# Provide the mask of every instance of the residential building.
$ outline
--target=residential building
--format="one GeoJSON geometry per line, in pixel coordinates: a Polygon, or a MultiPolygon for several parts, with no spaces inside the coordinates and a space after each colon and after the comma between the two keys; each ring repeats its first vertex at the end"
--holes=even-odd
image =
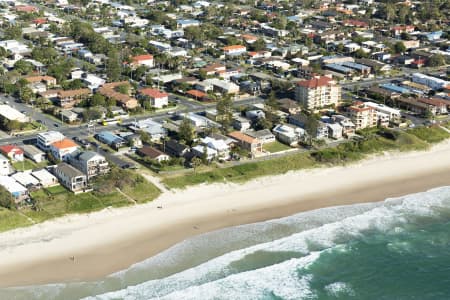
{"type": "Polygon", "coordinates": [[[241,148],[246,150],[254,154],[258,152],[262,152],[262,143],[257,139],[238,131],[236,131],[229,133],[228,136],[236,140],[241,148]]]}
{"type": "Polygon", "coordinates": [[[229,145],[227,144],[225,140],[221,139],[217,139],[209,136],[204,138],[201,141],[202,144],[207,146],[207,147],[212,149],[216,151],[216,154],[218,158],[225,159],[229,159],[230,149],[229,145]]]}
{"type": "Polygon", "coordinates": [[[39,169],[41,170],[32,171],[31,174],[33,176],[38,180],[40,185],[45,188],[59,185],[59,182],[57,178],[48,171],[45,169],[39,169]]]}
{"type": "Polygon", "coordinates": [[[38,133],[37,136],[37,140],[36,144],[40,149],[44,151],[48,151],[50,148],[51,144],[57,141],[61,141],[61,140],[65,139],[65,136],[59,132],[55,131],[48,131],[46,132],[38,133]]]}
{"type": "Polygon", "coordinates": [[[211,161],[218,157],[218,153],[215,149],[211,148],[206,145],[198,145],[193,147],[192,147],[191,151],[193,155],[197,157],[204,158],[208,161],[211,161]]]}
{"type": "Polygon", "coordinates": [[[12,168],[8,159],[4,156],[0,154],[0,175],[8,175],[11,173],[12,169],[12,168]]]}
{"type": "Polygon", "coordinates": [[[262,129],[264,130],[259,130],[257,131],[253,130],[249,130],[244,132],[245,134],[257,139],[263,144],[271,143],[276,141],[275,135],[268,129],[262,129]]]}
{"type": "Polygon", "coordinates": [[[306,135],[306,131],[302,128],[293,125],[287,124],[279,124],[274,127],[272,131],[276,137],[280,142],[290,146],[298,144],[299,141],[306,135]]]}
{"type": "Polygon", "coordinates": [[[0,185],[4,187],[12,196],[13,197],[16,204],[28,199],[29,197],[28,191],[26,187],[23,186],[14,179],[12,177],[1,175],[0,178],[0,185]]]}
{"type": "Polygon", "coordinates": [[[132,87],[128,81],[123,81],[119,82],[113,82],[105,84],[98,90],[98,93],[110,99],[114,99],[120,106],[126,109],[133,109],[139,106],[138,102],[135,98],[130,96],[132,87]],[[119,86],[126,86],[128,89],[128,93],[126,94],[116,91],[119,86]]]}
{"type": "Polygon", "coordinates": [[[12,162],[21,161],[25,160],[24,159],[24,151],[20,148],[16,146],[12,145],[6,145],[4,146],[0,146],[0,152],[4,155],[8,157],[12,162]]]}
{"type": "Polygon", "coordinates": [[[231,56],[244,54],[247,50],[245,46],[239,45],[230,45],[232,46],[227,46],[222,48],[223,51],[225,55],[227,55],[231,56]]]}
{"type": "Polygon", "coordinates": [[[234,117],[232,123],[233,128],[242,132],[246,131],[246,130],[250,129],[251,125],[251,121],[249,119],[238,116],[236,117],[234,117]]]}
{"type": "Polygon", "coordinates": [[[163,151],[171,156],[178,157],[184,157],[189,151],[189,147],[180,143],[174,140],[170,140],[163,143],[163,151]]]}
{"type": "Polygon", "coordinates": [[[397,122],[400,120],[401,116],[401,111],[398,109],[392,108],[388,106],[382,104],[378,104],[373,102],[364,102],[365,106],[367,106],[371,107],[377,112],[378,118],[379,119],[381,119],[383,114],[387,115],[388,121],[393,122],[397,122]]]}
{"type": "Polygon", "coordinates": [[[81,152],[75,152],[70,156],[69,161],[70,164],[82,172],[87,176],[88,181],[93,177],[106,174],[110,171],[109,163],[106,161],[105,157],[101,155],[96,152],[90,151],[83,151],[81,152]]]}
{"type": "Polygon", "coordinates": [[[71,191],[75,193],[84,192],[87,188],[87,176],[77,169],[68,164],[64,162],[57,165],[53,170],[54,174],[59,180],[62,185],[71,191]]]}
{"type": "Polygon", "coordinates": [[[132,67],[145,66],[151,68],[154,66],[154,60],[153,55],[147,54],[143,54],[145,55],[140,55],[132,57],[131,60],[131,65],[132,67]]]}
{"type": "Polygon", "coordinates": [[[13,174],[10,176],[20,184],[30,190],[32,189],[36,189],[40,188],[40,183],[38,179],[31,175],[31,170],[29,170],[30,171],[17,172],[13,174]]]}
{"type": "Polygon", "coordinates": [[[49,149],[54,158],[61,161],[65,161],[69,160],[71,154],[77,151],[78,150],[78,146],[75,142],[68,138],[67,138],[62,139],[62,140],[51,143],[49,149]]]}
{"type": "Polygon", "coordinates": [[[168,105],[168,98],[169,94],[162,92],[157,89],[147,88],[143,89],[142,88],[139,92],[142,96],[149,99],[150,101],[150,105],[156,108],[162,108],[168,105]]]}
{"type": "Polygon", "coordinates": [[[149,146],[145,146],[141,148],[140,147],[137,151],[137,154],[143,157],[147,157],[158,162],[168,161],[170,158],[170,156],[163,152],[153,147],[149,146]]]}
{"type": "Polygon", "coordinates": [[[341,98],[341,88],[334,80],[329,77],[325,76],[317,76],[309,80],[300,81],[297,85],[296,90],[296,100],[302,104],[305,108],[309,110],[313,110],[327,106],[336,106],[340,102],[341,98]]]}
{"type": "Polygon", "coordinates": [[[375,109],[372,107],[364,105],[364,103],[358,102],[348,108],[347,112],[350,119],[355,125],[356,130],[377,126],[377,117],[375,109]]]}
{"type": "Polygon", "coordinates": [[[68,90],[58,90],[55,104],[65,109],[69,109],[72,108],[91,95],[91,90],[86,88],[80,88],[82,89],[68,90]]]}
{"type": "Polygon", "coordinates": [[[117,150],[118,149],[126,144],[126,141],[122,138],[120,136],[116,135],[111,132],[107,131],[103,131],[95,135],[95,138],[101,142],[117,150]]]}
{"type": "Polygon", "coordinates": [[[26,157],[37,163],[40,163],[44,161],[45,159],[45,153],[40,150],[34,146],[32,145],[23,145],[22,148],[24,152],[25,157],[26,157]]]}

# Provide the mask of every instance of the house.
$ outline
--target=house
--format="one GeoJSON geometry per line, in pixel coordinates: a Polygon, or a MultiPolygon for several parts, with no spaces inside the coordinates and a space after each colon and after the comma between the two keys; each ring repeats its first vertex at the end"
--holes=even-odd
{"type": "Polygon", "coordinates": [[[14,162],[19,161],[23,161],[24,159],[24,151],[20,148],[16,146],[12,145],[7,145],[3,146],[0,146],[0,151],[3,155],[7,156],[10,160],[14,162]]]}
{"type": "Polygon", "coordinates": [[[105,84],[98,90],[98,94],[99,93],[109,99],[113,99],[119,103],[121,107],[128,109],[132,109],[137,108],[139,104],[137,100],[130,96],[132,85],[127,81],[121,81],[119,82],[113,82],[105,84]],[[128,90],[127,94],[115,90],[120,86],[126,86],[128,90]]]}
{"type": "Polygon", "coordinates": [[[8,159],[4,156],[0,154],[0,175],[8,175],[11,173],[12,169],[12,168],[8,159]]]}
{"type": "Polygon", "coordinates": [[[275,135],[268,129],[262,129],[264,130],[259,130],[257,131],[253,130],[249,130],[244,132],[246,135],[250,136],[259,140],[263,145],[267,143],[271,143],[276,141],[275,135]]]}
{"type": "Polygon", "coordinates": [[[301,109],[297,102],[288,98],[285,98],[277,100],[279,110],[286,113],[291,114],[295,114],[301,112],[301,109]]]}
{"type": "Polygon", "coordinates": [[[27,188],[28,189],[33,189],[40,188],[40,183],[38,179],[31,175],[31,170],[29,171],[21,172],[17,172],[10,176],[11,177],[23,186],[27,188]]]}
{"type": "Polygon", "coordinates": [[[287,124],[278,124],[272,130],[277,139],[282,143],[286,144],[290,146],[297,144],[306,134],[306,131],[302,128],[293,125],[287,124]]]}
{"type": "Polygon", "coordinates": [[[343,129],[341,125],[337,123],[326,123],[328,130],[328,137],[335,139],[341,139],[343,135],[343,129]]]}
{"type": "Polygon", "coordinates": [[[122,138],[120,136],[116,135],[111,132],[107,131],[103,131],[93,136],[102,143],[106,144],[111,147],[117,150],[126,144],[126,141],[122,138]]]}
{"type": "Polygon", "coordinates": [[[72,123],[78,120],[78,114],[73,112],[74,111],[68,110],[61,110],[59,114],[60,114],[62,120],[69,123],[72,123]]]}
{"type": "Polygon", "coordinates": [[[182,29],[192,26],[199,26],[200,24],[201,23],[197,20],[189,19],[181,19],[176,21],[177,24],[177,28],[181,28],[182,29]]]}
{"type": "Polygon", "coordinates": [[[140,120],[133,123],[129,128],[134,131],[136,132],[141,130],[149,134],[151,138],[152,141],[155,142],[159,141],[167,135],[167,131],[163,126],[161,123],[156,122],[151,119],[146,119],[144,120],[140,120]]]}
{"type": "Polygon", "coordinates": [[[34,146],[32,145],[23,145],[22,148],[24,152],[24,156],[28,158],[37,163],[40,163],[45,160],[45,153],[40,150],[34,146]]]}
{"type": "Polygon", "coordinates": [[[70,155],[69,162],[70,164],[82,172],[87,176],[88,181],[93,177],[106,174],[110,171],[109,163],[106,161],[105,157],[101,155],[96,152],[90,151],[83,151],[81,152],[75,152],[70,155]]]}
{"type": "Polygon", "coordinates": [[[295,93],[296,100],[302,104],[305,108],[309,110],[313,110],[327,106],[336,106],[340,102],[341,98],[341,88],[332,78],[325,76],[316,76],[311,79],[298,82],[295,93]]]}
{"type": "Polygon", "coordinates": [[[347,137],[349,137],[355,134],[356,127],[350,119],[342,115],[333,115],[331,118],[333,122],[339,124],[342,128],[342,134],[347,137]]]}
{"type": "Polygon", "coordinates": [[[229,154],[230,148],[226,141],[222,139],[217,139],[213,137],[209,136],[204,138],[201,141],[202,144],[207,146],[207,147],[212,149],[216,151],[217,153],[217,157],[223,159],[229,159],[229,154]]]}
{"type": "Polygon", "coordinates": [[[38,180],[40,185],[45,188],[59,185],[59,182],[57,178],[48,171],[45,169],[39,169],[41,170],[32,171],[31,174],[33,176],[38,180]]]}
{"type": "Polygon", "coordinates": [[[230,45],[232,46],[227,46],[222,48],[223,51],[225,55],[232,56],[244,54],[247,50],[245,46],[239,45],[230,45]]]}
{"type": "Polygon", "coordinates": [[[43,76],[31,76],[25,77],[25,79],[29,84],[40,83],[44,83],[47,87],[52,86],[57,84],[57,79],[51,76],[45,75],[43,76]]]}
{"type": "Polygon", "coordinates": [[[236,140],[239,146],[244,149],[254,154],[257,152],[262,152],[262,143],[257,139],[238,131],[236,131],[229,133],[228,136],[236,140]]]}
{"type": "Polygon", "coordinates": [[[26,187],[23,186],[14,179],[11,177],[2,175],[1,177],[0,175],[0,185],[4,187],[12,196],[13,197],[16,204],[28,199],[29,197],[28,191],[26,187]]]}
{"type": "Polygon", "coordinates": [[[165,142],[164,143],[164,152],[170,155],[171,156],[180,157],[184,157],[189,151],[189,147],[178,142],[174,140],[170,140],[165,142]]]}
{"type": "Polygon", "coordinates": [[[149,99],[150,101],[151,106],[158,108],[162,108],[168,105],[168,94],[164,92],[159,91],[158,89],[146,88],[145,89],[141,89],[139,92],[142,96],[149,99]]]}
{"type": "Polygon", "coordinates": [[[249,119],[237,116],[233,118],[232,125],[235,130],[238,130],[242,132],[247,130],[250,129],[251,125],[251,121],[249,119]]]}
{"type": "Polygon", "coordinates": [[[65,136],[59,132],[55,131],[49,131],[45,132],[39,133],[37,135],[36,144],[40,149],[44,151],[48,151],[50,149],[50,145],[54,142],[64,140],[65,136]]]}
{"type": "Polygon", "coordinates": [[[145,146],[137,150],[137,154],[143,157],[147,157],[158,162],[168,161],[170,158],[170,156],[163,152],[153,147],[149,146],[145,146]]]}
{"type": "Polygon", "coordinates": [[[82,172],[68,164],[63,162],[57,165],[53,170],[54,174],[59,180],[62,185],[71,191],[75,193],[84,192],[87,188],[87,177],[82,172]]]}
{"type": "Polygon", "coordinates": [[[78,150],[78,146],[75,142],[70,139],[66,138],[62,139],[62,140],[51,143],[49,149],[54,158],[61,161],[65,161],[69,160],[71,154],[77,151],[78,150]]]}
{"type": "Polygon", "coordinates": [[[218,156],[218,152],[214,149],[209,147],[206,145],[198,145],[194,147],[192,147],[192,154],[197,157],[203,158],[204,157],[207,161],[211,161],[217,157],[218,156]]]}
{"type": "Polygon", "coordinates": [[[58,90],[56,98],[56,103],[54,103],[62,108],[67,109],[68,109],[72,108],[91,95],[91,90],[90,90],[86,88],[80,88],[82,89],[68,90],[58,90]]]}
{"type": "Polygon", "coordinates": [[[145,55],[140,55],[132,57],[130,65],[133,67],[144,66],[151,68],[154,66],[154,60],[153,55],[147,54],[143,54],[145,55]]]}

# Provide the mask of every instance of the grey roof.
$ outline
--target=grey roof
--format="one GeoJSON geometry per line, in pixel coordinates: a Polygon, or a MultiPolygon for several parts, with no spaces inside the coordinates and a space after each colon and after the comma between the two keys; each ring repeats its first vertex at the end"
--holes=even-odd
{"type": "Polygon", "coordinates": [[[44,152],[40,150],[36,147],[32,145],[23,145],[22,148],[24,151],[26,153],[33,156],[35,155],[44,154],[44,152]]]}
{"type": "Polygon", "coordinates": [[[244,133],[252,137],[259,139],[263,138],[272,137],[274,136],[270,130],[268,129],[265,129],[257,131],[249,130],[244,133]]]}
{"type": "Polygon", "coordinates": [[[82,172],[68,164],[63,162],[57,165],[57,169],[62,173],[63,173],[69,177],[71,178],[81,176],[85,176],[82,172]]]}

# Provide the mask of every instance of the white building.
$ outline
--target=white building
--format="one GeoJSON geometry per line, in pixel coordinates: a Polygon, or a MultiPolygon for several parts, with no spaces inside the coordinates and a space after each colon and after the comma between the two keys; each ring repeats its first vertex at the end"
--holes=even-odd
{"type": "Polygon", "coordinates": [[[388,116],[389,121],[395,121],[393,122],[400,120],[401,116],[401,113],[399,109],[392,108],[388,106],[371,102],[365,102],[364,104],[367,106],[372,107],[377,113],[378,114],[383,114],[388,116]]]}
{"type": "Polygon", "coordinates": [[[4,187],[8,192],[10,192],[14,199],[16,203],[20,202],[23,200],[28,198],[28,190],[14,179],[12,177],[6,176],[0,176],[0,185],[4,187]]]}
{"type": "Polygon", "coordinates": [[[30,121],[29,120],[29,118],[25,115],[17,110],[13,108],[8,105],[0,105],[0,115],[4,118],[9,120],[12,121],[14,120],[22,123],[30,121]]]}
{"type": "Polygon", "coordinates": [[[54,142],[64,140],[65,136],[59,132],[55,131],[49,131],[47,132],[39,133],[37,136],[37,146],[44,151],[48,151],[50,149],[50,145],[54,142]]]}
{"type": "Polygon", "coordinates": [[[39,180],[35,178],[35,177],[31,175],[31,171],[27,171],[23,172],[18,172],[10,176],[13,178],[19,183],[25,187],[27,187],[27,188],[39,186],[40,184],[39,180]]]}
{"type": "Polygon", "coordinates": [[[62,139],[64,140],[56,141],[50,144],[49,149],[51,153],[57,160],[66,161],[69,159],[71,154],[77,151],[79,146],[74,142],[70,139],[66,138],[62,139]]]}
{"type": "Polygon", "coordinates": [[[296,92],[295,96],[297,101],[304,106],[307,110],[315,110],[315,109],[333,105],[336,106],[340,102],[341,98],[341,88],[332,78],[325,76],[317,76],[309,80],[301,81],[297,83],[296,92]]]}
{"type": "Polygon", "coordinates": [[[412,81],[416,83],[422,84],[427,86],[434,90],[437,90],[442,89],[450,84],[450,82],[442,79],[430,76],[420,73],[416,73],[412,74],[412,81]]]}
{"type": "Polygon", "coordinates": [[[31,172],[31,175],[35,177],[38,180],[42,187],[48,187],[55,186],[59,185],[59,182],[57,178],[48,171],[46,169],[43,169],[39,170],[31,172]]]}
{"type": "Polygon", "coordinates": [[[9,162],[8,158],[0,154],[0,175],[7,175],[11,173],[12,168],[9,162]]]}

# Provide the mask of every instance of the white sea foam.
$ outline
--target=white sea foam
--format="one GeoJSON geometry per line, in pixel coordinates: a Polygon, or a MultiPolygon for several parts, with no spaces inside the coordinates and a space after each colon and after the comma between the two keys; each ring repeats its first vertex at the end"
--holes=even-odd
{"type": "Polygon", "coordinates": [[[350,296],[354,296],[355,292],[353,290],[350,285],[344,282],[335,282],[325,286],[325,290],[330,296],[335,297],[350,296]]]}
{"type": "MultiPolygon", "coordinates": [[[[272,241],[229,252],[200,265],[165,278],[158,280],[153,280],[115,292],[98,296],[94,299],[124,298],[128,295],[135,297],[142,294],[144,298],[155,297],[169,297],[186,293],[205,291],[203,287],[208,287],[207,291],[217,292],[216,296],[222,295],[224,283],[228,289],[242,290],[246,285],[249,293],[253,286],[257,294],[261,292],[263,282],[268,290],[273,290],[273,286],[267,281],[260,281],[256,283],[252,280],[254,273],[258,276],[273,276],[264,265],[254,271],[235,274],[236,270],[231,265],[235,262],[245,260],[246,256],[262,251],[275,253],[288,251],[300,253],[307,257],[313,252],[331,248],[362,236],[366,231],[395,232],[398,227],[410,222],[412,218],[424,216],[432,216],[443,208],[450,208],[450,188],[440,188],[424,193],[417,194],[395,199],[390,199],[365,212],[297,233],[272,241]]],[[[276,280],[276,285],[284,285],[284,280],[276,280]]],[[[290,259],[277,265],[282,265],[288,262],[296,261],[296,259],[290,259]]],[[[208,295],[213,299],[213,294],[208,295]]]]}

